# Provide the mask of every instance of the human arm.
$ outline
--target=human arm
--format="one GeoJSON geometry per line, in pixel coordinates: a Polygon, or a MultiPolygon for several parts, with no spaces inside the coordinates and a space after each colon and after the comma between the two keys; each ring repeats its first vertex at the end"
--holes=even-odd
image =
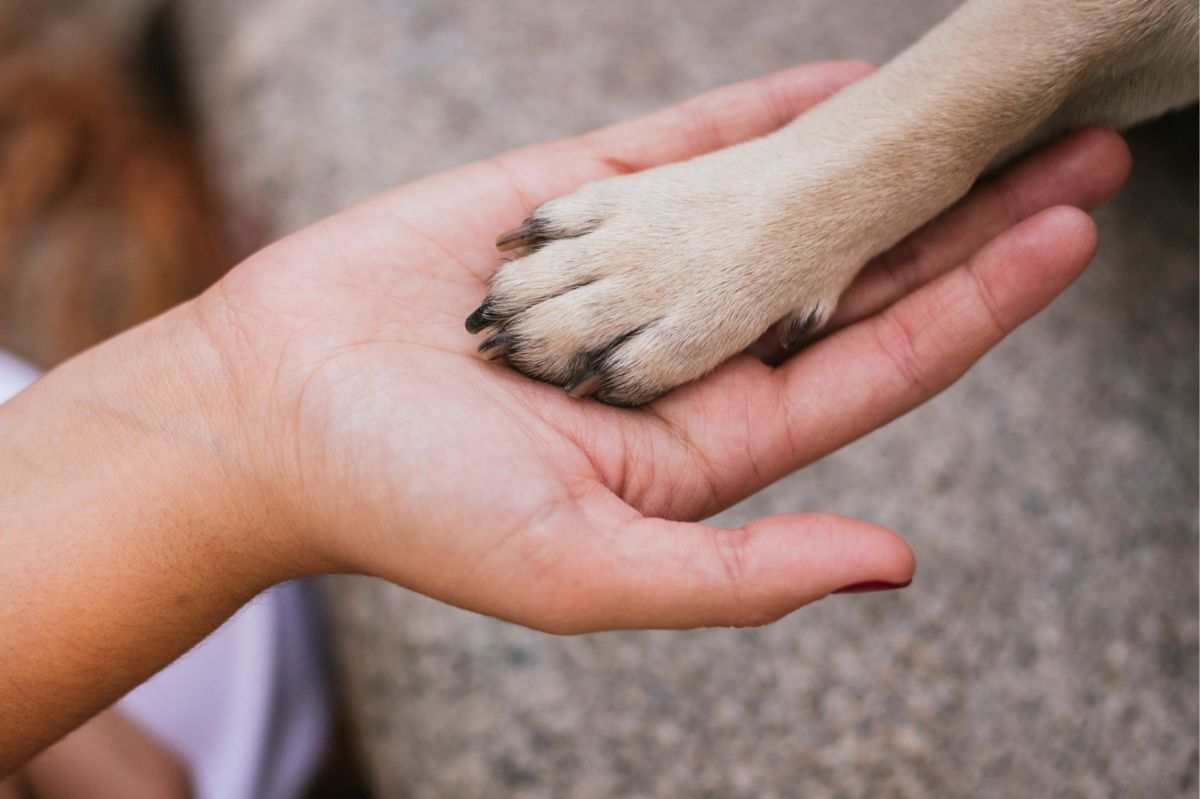
{"type": "Polygon", "coordinates": [[[181,758],[116,708],[109,708],[49,747],[7,779],[0,779],[0,799],[186,799],[192,795],[189,776],[181,758]]]}
{"type": "Polygon", "coordinates": [[[477,303],[497,258],[489,242],[541,200],[621,168],[642,168],[763,133],[863,71],[859,65],[838,64],[804,68],[714,93],[687,106],[566,142],[523,150],[404,187],[302,231],[247,260],[204,296],[74,359],[0,409],[0,650],[0,774],[176,657],[262,588],[291,576],[332,571],[371,573],[448,602],[552,632],[764,623],[840,588],[869,581],[904,583],[912,576],[913,556],[901,538],[875,525],[822,515],[788,515],[729,530],[693,523],[886,422],[943,389],[1014,326],[1049,302],[1084,267],[1095,246],[1094,228],[1082,213],[1054,205],[1094,206],[1118,187],[1128,156],[1114,135],[1091,132],[1042,155],[967,201],[865,272],[844,303],[836,331],[774,370],[746,356],[636,412],[577,401],[477,358],[460,321],[477,303]]]}

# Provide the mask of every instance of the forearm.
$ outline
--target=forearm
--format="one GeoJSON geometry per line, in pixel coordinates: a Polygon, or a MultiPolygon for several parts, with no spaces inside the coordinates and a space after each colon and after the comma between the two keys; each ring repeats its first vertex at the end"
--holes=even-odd
{"type": "Polygon", "coordinates": [[[288,575],[283,561],[269,557],[273,532],[257,514],[254,481],[226,465],[241,462],[229,453],[241,444],[211,423],[222,395],[219,363],[208,352],[185,307],[107,343],[67,363],[0,408],[0,774],[6,773],[51,741],[107,705],[191,646],[262,588],[288,575]]]}

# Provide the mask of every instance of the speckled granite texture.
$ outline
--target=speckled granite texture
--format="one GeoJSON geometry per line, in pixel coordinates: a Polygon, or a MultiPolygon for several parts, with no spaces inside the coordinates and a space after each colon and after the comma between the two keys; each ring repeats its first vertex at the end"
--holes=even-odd
{"type": "MultiPolygon", "coordinates": [[[[917,412],[720,516],[731,525],[761,514],[820,508],[884,522],[908,535],[921,563],[914,584],[902,593],[835,597],[764,630],[550,637],[466,613],[365,578],[340,578],[330,585],[345,683],[378,794],[387,797],[960,797],[1194,797],[1197,787],[1197,146],[1195,111],[1134,134],[1135,171],[1125,194],[1098,214],[1104,244],[1094,267],[1059,303],[1015,334],[950,391],[917,412]]],[[[194,75],[209,140],[232,205],[278,234],[387,186],[509,147],[585,130],[733,80],[807,60],[854,55],[880,61],[920,32],[954,3],[857,0],[606,0],[602,3],[489,0],[195,1],[184,5],[194,75]]]]}

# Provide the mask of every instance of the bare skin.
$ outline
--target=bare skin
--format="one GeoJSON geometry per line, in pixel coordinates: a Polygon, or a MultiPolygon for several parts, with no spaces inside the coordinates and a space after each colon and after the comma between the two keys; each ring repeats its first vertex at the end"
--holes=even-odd
{"type": "Polygon", "coordinates": [[[192,795],[187,772],[177,755],[114,708],[109,708],[49,747],[7,779],[0,781],[0,799],[186,799],[192,795]]]}
{"type": "Polygon", "coordinates": [[[645,168],[763,134],[868,70],[858,63],[807,66],[712,93],[677,108],[574,139],[517,151],[398,189],[297,233],[248,259],[205,295],[64,364],[0,410],[0,774],[6,773],[176,657],[264,587],[299,575],[340,571],[373,574],[446,602],[553,633],[767,623],[833,592],[866,584],[905,585],[914,575],[914,555],[899,535],[873,524],[818,513],[758,519],[735,531],[696,522],[880,426],[943,390],[1008,332],[1047,304],[1081,272],[1097,246],[1094,226],[1084,212],[1116,192],[1128,169],[1128,153],[1118,136],[1094,130],[1055,146],[968,199],[863,275],[833,319],[835,331],[776,369],[742,355],[700,382],[634,412],[573,399],[479,357],[460,320],[480,299],[497,260],[490,233],[516,225],[530,206],[626,166],[645,168]]]}

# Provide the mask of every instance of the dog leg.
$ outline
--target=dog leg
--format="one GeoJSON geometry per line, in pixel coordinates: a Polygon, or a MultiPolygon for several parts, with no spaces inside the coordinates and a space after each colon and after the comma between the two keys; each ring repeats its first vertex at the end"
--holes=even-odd
{"type": "Polygon", "coordinates": [[[525,253],[494,275],[486,300],[467,322],[468,329],[500,328],[480,349],[487,355],[503,354],[521,372],[615,404],[638,405],[709,371],[776,325],[785,344],[792,345],[828,320],[842,292],[862,266],[962,196],[990,162],[1071,122],[1108,122],[1105,113],[1121,110],[1116,119],[1163,109],[1195,89],[1195,67],[1189,80],[1160,81],[1158,96],[1131,104],[1134,89],[1183,56],[1176,52],[1190,25],[1190,58],[1195,61],[1195,8],[1186,0],[973,0],[878,72],[854,85],[769,136],[696,159],[587,185],[535,209],[523,226],[498,243],[525,253]],[[1125,100],[1113,99],[1113,86],[1124,87],[1125,100]]]}

